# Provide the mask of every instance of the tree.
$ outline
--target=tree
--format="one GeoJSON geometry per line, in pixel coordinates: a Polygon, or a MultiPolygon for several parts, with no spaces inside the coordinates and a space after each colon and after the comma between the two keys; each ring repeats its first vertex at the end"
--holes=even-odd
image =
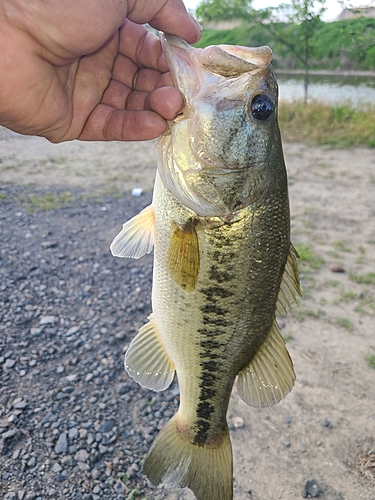
{"type": "MultiPolygon", "coordinates": [[[[367,16],[368,25],[364,27],[362,23],[356,23],[353,18],[353,21],[349,35],[351,40],[351,52],[356,54],[361,59],[375,60],[375,31],[371,23],[372,18],[367,16]]],[[[340,3],[343,9],[349,9],[357,19],[365,19],[366,12],[375,8],[375,0],[374,0],[369,3],[367,7],[358,8],[354,7],[349,3],[345,1],[341,1],[340,3]]]]}
{"type": "Polygon", "coordinates": [[[203,0],[198,6],[196,11],[197,17],[208,22],[215,21],[221,21],[243,19],[251,17],[252,8],[251,7],[252,0],[203,0]]]}
{"type": "Polygon", "coordinates": [[[281,4],[279,7],[266,9],[259,11],[262,21],[263,27],[271,33],[282,43],[288,47],[297,59],[301,61],[304,67],[304,102],[307,102],[308,95],[309,73],[311,54],[311,47],[312,41],[321,21],[321,16],[326,10],[324,6],[326,0],[290,0],[290,3],[281,4]],[[279,23],[275,22],[281,17],[286,19],[287,23],[279,23]]]}

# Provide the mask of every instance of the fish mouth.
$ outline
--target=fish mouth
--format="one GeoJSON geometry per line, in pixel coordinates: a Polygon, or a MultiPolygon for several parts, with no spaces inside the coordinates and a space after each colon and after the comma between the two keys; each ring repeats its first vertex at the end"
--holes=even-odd
{"type": "Polygon", "coordinates": [[[226,45],[209,46],[203,49],[193,47],[179,37],[160,32],[159,36],[162,46],[163,52],[166,58],[174,83],[187,100],[198,92],[202,84],[202,70],[208,79],[210,75],[227,79],[239,77],[245,73],[255,74],[269,66],[272,59],[272,51],[268,46],[260,47],[245,47],[226,45]]]}

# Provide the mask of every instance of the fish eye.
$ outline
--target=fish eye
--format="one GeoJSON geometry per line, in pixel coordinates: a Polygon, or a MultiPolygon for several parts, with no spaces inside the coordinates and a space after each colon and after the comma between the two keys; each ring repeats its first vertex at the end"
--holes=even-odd
{"type": "Polygon", "coordinates": [[[258,120],[263,121],[267,120],[272,114],[274,110],[274,104],[268,96],[260,94],[253,98],[251,105],[251,112],[254,118],[258,120]]]}

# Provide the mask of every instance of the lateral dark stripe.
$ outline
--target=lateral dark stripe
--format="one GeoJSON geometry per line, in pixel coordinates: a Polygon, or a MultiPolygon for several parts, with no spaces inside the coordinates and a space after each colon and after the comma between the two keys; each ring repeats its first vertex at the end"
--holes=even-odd
{"type": "Polygon", "coordinates": [[[212,431],[212,417],[215,412],[217,393],[217,378],[227,346],[228,338],[228,329],[233,323],[229,318],[230,311],[223,303],[223,299],[227,299],[234,295],[232,282],[236,278],[231,266],[232,256],[227,252],[218,250],[218,248],[230,246],[230,241],[225,235],[221,235],[215,239],[214,244],[216,248],[209,255],[212,264],[208,272],[210,281],[208,286],[202,287],[199,291],[203,297],[203,304],[200,308],[202,315],[202,322],[204,326],[197,331],[201,334],[200,343],[200,361],[201,373],[199,383],[200,390],[198,406],[196,412],[197,418],[196,423],[196,434],[194,442],[203,446],[212,431]]]}

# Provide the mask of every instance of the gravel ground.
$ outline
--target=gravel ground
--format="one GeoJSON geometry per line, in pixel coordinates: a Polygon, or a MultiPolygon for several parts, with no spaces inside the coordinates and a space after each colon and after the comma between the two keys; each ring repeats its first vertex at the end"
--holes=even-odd
{"type": "Polygon", "coordinates": [[[114,259],[107,246],[125,220],[151,201],[148,194],[136,199],[129,195],[120,200],[108,197],[95,202],[84,200],[76,193],[76,201],[67,207],[28,214],[18,201],[28,194],[27,188],[6,186],[0,192],[6,199],[2,201],[0,217],[2,238],[0,268],[0,422],[0,465],[4,500],[61,498],[79,500],[142,498],[147,491],[151,498],[162,498],[162,493],[152,493],[140,471],[140,462],[157,432],[175,411],[178,403],[178,390],[175,385],[170,390],[157,394],[140,388],[124,373],[122,352],[150,312],[150,295],[153,257],[149,256],[139,261],[114,259]]]}

